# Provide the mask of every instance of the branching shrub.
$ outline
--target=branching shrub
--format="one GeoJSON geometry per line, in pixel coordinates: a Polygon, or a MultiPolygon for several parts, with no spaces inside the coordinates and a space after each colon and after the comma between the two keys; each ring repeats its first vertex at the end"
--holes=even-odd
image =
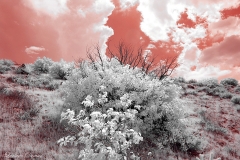
{"type": "Polygon", "coordinates": [[[235,104],[240,104],[240,96],[234,96],[233,98],[232,96],[231,102],[233,102],[235,104]]]}
{"type": "Polygon", "coordinates": [[[101,114],[107,114],[111,107],[114,112],[118,112],[118,114],[124,114],[130,110],[136,110],[134,125],[128,127],[132,128],[136,131],[141,133],[142,137],[146,137],[151,139],[153,143],[158,143],[155,145],[168,146],[177,143],[181,144],[180,148],[185,151],[189,148],[186,143],[187,139],[191,137],[190,134],[185,132],[185,125],[182,119],[185,118],[185,113],[182,108],[183,104],[179,97],[181,88],[176,85],[172,80],[166,79],[160,80],[147,75],[138,68],[133,69],[126,65],[117,64],[114,59],[109,62],[106,62],[102,65],[96,63],[94,67],[90,64],[85,62],[80,69],[74,69],[72,74],[69,76],[68,81],[61,86],[61,90],[66,94],[64,96],[66,109],[72,109],[75,113],[80,111],[86,109],[87,116],[96,111],[101,112],[101,114]]]}
{"type": "Polygon", "coordinates": [[[69,76],[71,72],[74,68],[74,63],[68,63],[62,60],[59,62],[57,62],[53,63],[53,64],[50,68],[50,75],[55,78],[58,79],[66,80],[67,78],[67,76],[69,76]]]}
{"type": "Polygon", "coordinates": [[[238,81],[235,79],[231,78],[228,78],[224,79],[219,83],[225,86],[226,85],[237,86],[238,85],[238,81]]]}
{"type": "Polygon", "coordinates": [[[48,73],[50,68],[51,65],[52,67],[53,61],[50,59],[45,57],[41,58],[37,57],[39,58],[34,62],[33,67],[34,71],[41,73],[48,73]]]}

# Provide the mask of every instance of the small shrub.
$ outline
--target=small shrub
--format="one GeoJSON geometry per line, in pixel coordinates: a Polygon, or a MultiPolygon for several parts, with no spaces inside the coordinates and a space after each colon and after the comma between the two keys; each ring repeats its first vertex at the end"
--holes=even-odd
{"type": "Polygon", "coordinates": [[[198,80],[192,79],[187,82],[189,83],[197,83],[197,81],[198,80]]]}
{"type": "Polygon", "coordinates": [[[231,102],[233,102],[235,104],[240,104],[240,96],[235,96],[231,98],[231,102]]]}
{"type": "Polygon", "coordinates": [[[220,94],[224,95],[224,93],[228,93],[225,88],[221,87],[217,87],[212,89],[211,89],[207,91],[208,96],[209,95],[216,96],[220,96],[220,94]]]}
{"type": "Polygon", "coordinates": [[[0,74],[2,74],[6,73],[6,72],[11,70],[11,67],[3,65],[0,65],[0,74]]]}
{"type": "Polygon", "coordinates": [[[55,62],[50,68],[50,74],[53,78],[65,80],[67,79],[67,76],[69,76],[71,72],[74,68],[74,63],[68,63],[62,60],[59,62],[55,62]]]}
{"type": "Polygon", "coordinates": [[[237,93],[240,93],[240,86],[237,86],[234,91],[237,93]]]}
{"type": "Polygon", "coordinates": [[[232,94],[229,92],[223,92],[225,93],[220,93],[220,95],[219,95],[221,98],[230,99],[232,98],[232,94]]]}
{"type": "Polygon", "coordinates": [[[15,63],[11,60],[5,59],[0,59],[0,65],[8,66],[9,67],[13,65],[15,63]]]}
{"type": "Polygon", "coordinates": [[[53,61],[51,59],[44,57],[42,59],[38,57],[38,59],[34,62],[33,66],[33,70],[40,73],[48,73],[50,68],[51,65],[52,67],[53,61]]]}
{"type": "Polygon", "coordinates": [[[175,78],[174,81],[182,83],[185,83],[187,81],[182,77],[177,77],[179,78],[175,78]]]}
{"type": "Polygon", "coordinates": [[[219,83],[225,86],[226,85],[237,86],[238,85],[238,81],[235,79],[231,78],[228,78],[224,79],[219,83]]]}
{"type": "Polygon", "coordinates": [[[218,81],[217,79],[213,78],[208,78],[210,79],[205,79],[199,82],[201,83],[205,86],[209,87],[210,88],[214,88],[218,86],[219,86],[218,81]]]}

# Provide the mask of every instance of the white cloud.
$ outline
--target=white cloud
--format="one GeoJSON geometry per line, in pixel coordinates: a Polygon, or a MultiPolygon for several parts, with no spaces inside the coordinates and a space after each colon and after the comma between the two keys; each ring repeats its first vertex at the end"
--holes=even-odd
{"type": "Polygon", "coordinates": [[[93,5],[93,9],[94,9],[96,13],[101,14],[103,14],[108,13],[106,14],[110,15],[115,6],[113,4],[110,0],[95,0],[93,5]]]}
{"type": "Polygon", "coordinates": [[[141,23],[141,30],[147,34],[153,41],[164,40],[166,41],[169,38],[167,34],[170,32],[170,27],[174,25],[174,22],[167,10],[167,5],[166,1],[160,1],[156,0],[148,1],[144,0],[140,0],[140,3],[137,9],[142,13],[143,20],[141,23]]]}
{"type": "Polygon", "coordinates": [[[123,8],[123,10],[133,6],[137,4],[139,1],[140,0],[120,0],[120,6],[122,10],[123,8]]]}
{"type": "Polygon", "coordinates": [[[26,4],[30,7],[32,7],[37,11],[40,13],[44,13],[50,15],[54,17],[56,17],[60,14],[62,14],[68,11],[67,5],[67,1],[69,0],[24,0],[25,4],[26,4]]]}
{"type": "Polygon", "coordinates": [[[27,48],[26,47],[25,52],[28,54],[40,54],[37,52],[45,51],[45,48],[41,47],[31,46],[27,48]]]}
{"type": "Polygon", "coordinates": [[[189,67],[183,65],[177,68],[175,73],[174,76],[178,77],[182,77],[188,80],[192,79],[201,80],[209,78],[218,78],[226,75],[232,72],[229,70],[221,70],[220,68],[212,66],[202,67],[197,67],[195,71],[191,71],[189,67]]]}

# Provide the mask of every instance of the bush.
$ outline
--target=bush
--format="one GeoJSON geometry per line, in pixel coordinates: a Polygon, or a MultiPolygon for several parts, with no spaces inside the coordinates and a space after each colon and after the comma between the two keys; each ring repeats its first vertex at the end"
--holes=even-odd
{"type": "Polygon", "coordinates": [[[234,91],[237,93],[240,93],[240,86],[237,86],[234,91]]]}
{"type": "Polygon", "coordinates": [[[44,57],[42,59],[38,57],[38,59],[34,62],[33,66],[33,70],[40,73],[48,73],[50,68],[51,65],[52,67],[53,61],[51,59],[44,57]]]}
{"type": "Polygon", "coordinates": [[[224,79],[219,83],[225,86],[226,85],[237,86],[238,85],[238,81],[235,79],[231,78],[228,78],[224,79]]]}
{"type": "Polygon", "coordinates": [[[235,104],[240,104],[240,96],[235,96],[231,98],[231,102],[233,102],[235,104]]]}
{"type": "Polygon", "coordinates": [[[0,65],[7,66],[9,67],[13,65],[15,63],[13,61],[6,59],[0,59],[0,65]]]}
{"type": "Polygon", "coordinates": [[[175,78],[174,81],[177,82],[181,83],[185,83],[187,81],[182,77],[177,77],[179,78],[175,78]]]}
{"type": "Polygon", "coordinates": [[[6,73],[6,72],[11,70],[11,67],[3,65],[0,65],[0,74],[2,74],[6,73]]]}
{"type": "Polygon", "coordinates": [[[192,79],[187,82],[189,83],[197,83],[197,81],[198,80],[192,79]]]}
{"type": "Polygon", "coordinates": [[[232,94],[229,92],[223,92],[225,93],[220,93],[220,95],[218,95],[222,98],[224,98],[228,99],[232,98],[232,94]]]}
{"type": "Polygon", "coordinates": [[[219,86],[218,81],[217,79],[213,78],[208,78],[210,79],[205,79],[199,82],[201,84],[204,86],[206,86],[210,88],[214,88],[218,86],[219,86]]]}
{"type": "Polygon", "coordinates": [[[206,94],[216,96],[223,95],[228,92],[227,91],[225,88],[221,87],[215,87],[217,88],[210,89],[206,92],[208,93],[206,94]]]}
{"type": "MultiPolygon", "coordinates": [[[[78,69],[74,69],[72,73],[68,78],[68,81],[61,86],[61,90],[66,94],[64,96],[66,109],[72,109],[67,111],[71,113],[70,119],[74,119],[74,114],[85,111],[85,115],[82,119],[87,118],[85,122],[79,122],[83,127],[88,124],[88,130],[94,131],[93,136],[95,132],[92,127],[93,123],[88,117],[95,112],[100,112],[99,115],[109,114],[109,112],[113,112],[116,115],[104,122],[101,118],[100,124],[108,125],[107,122],[112,123],[112,120],[115,119],[126,127],[124,130],[121,130],[121,134],[125,134],[128,129],[132,128],[134,133],[140,132],[143,139],[146,138],[151,139],[152,143],[156,142],[156,145],[167,146],[179,143],[182,150],[186,151],[189,145],[186,144],[187,139],[191,137],[190,134],[185,132],[185,126],[182,120],[184,118],[184,112],[182,108],[183,104],[179,97],[181,89],[172,80],[166,79],[160,81],[156,78],[153,78],[136,69],[131,68],[127,65],[123,66],[119,64],[117,66],[114,61],[104,63],[103,67],[99,65],[95,68],[86,62],[82,63],[82,67],[78,69]],[[128,116],[132,117],[133,121],[125,121],[128,116]]],[[[108,134],[109,138],[113,138],[114,135],[108,134]]],[[[95,153],[94,150],[89,149],[90,153],[95,153]]],[[[72,142],[75,138],[70,138],[72,142]]],[[[101,146],[103,142],[99,142],[100,146],[101,146]]],[[[86,140],[85,138],[83,142],[85,144],[86,140]]],[[[116,126],[115,122],[112,127],[116,126]]],[[[119,149],[115,151],[118,153],[119,149]]],[[[107,152],[106,150],[101,152],[107,152]]]]}
{"type": "Polygon", "coordinates": [[[59,62],[55,62],[50,68],[50,74],[53,78],[65,80],[67,79],[67,76],[69,76],[71,72],[74,68],[74,63],[66,63],[66,62],[62,60],[59,62]]]}

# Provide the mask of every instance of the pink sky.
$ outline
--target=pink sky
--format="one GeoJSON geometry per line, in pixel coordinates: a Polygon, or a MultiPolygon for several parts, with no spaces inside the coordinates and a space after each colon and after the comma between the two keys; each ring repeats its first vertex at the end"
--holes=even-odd
{"type": "Polygon", "coordinates": [[[156,0],[67,0],[0,0],[0,59],[4,58],[11,59],[20,63],[33,63],[37,57],[48,57],[58,62],[61,58],[67,61],[72,61],[79,58],[86,58],[86,48],[98,42],[102,48],[102,52],[105,53],[107,47],[113,49],[120,39],[127,43],[131,43],[136,48],[141,45],[145,51],[150,53],[154,56],[158,56],[159,60],[178,56],[178,62],[180,65],[175,72],[175,76],[181,76],[187,79],[196,79],[198,80],[213,77],[220,79],[228,77],[240,79],[240,0],[166,0],[164,1],[156,0]]]}

